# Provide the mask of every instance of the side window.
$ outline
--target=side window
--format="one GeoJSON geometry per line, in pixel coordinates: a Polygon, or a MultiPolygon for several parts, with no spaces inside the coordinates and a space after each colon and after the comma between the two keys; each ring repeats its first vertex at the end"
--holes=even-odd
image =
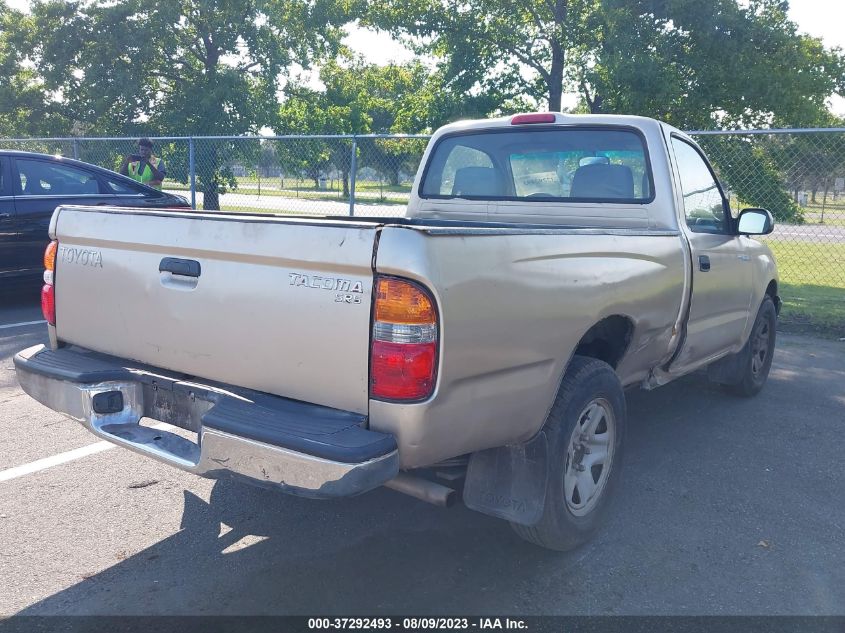
{"type": "Polygon", "coordinates": [[[105,178],[109,194],[110,193],[120,195],[140,195],[146,192],[145,190],[131,182],[127,182],[120,179],[105,178]]]}
{"type": "Polygon", "coordinates": [[[17,158],[16,163],[20,180],[17,189],[18,195],[44,196],[79,195],[95,195],[100,193],[99,184],[93,173],[68,165],[56,164],[42,160],[17,158]]]}
{"type": "Polygon", "coordinates": [[[672,142],[680,176],[686,222],[691,231],[705,233],[727,233],[728,229],[723,198],[718,185],[706,162],[692,145],[673,137],[672,142]]]}

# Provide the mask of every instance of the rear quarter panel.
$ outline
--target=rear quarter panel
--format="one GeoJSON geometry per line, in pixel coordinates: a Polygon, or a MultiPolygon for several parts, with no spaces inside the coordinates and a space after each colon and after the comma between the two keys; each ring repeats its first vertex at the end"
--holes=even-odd
{"type": "Polygon", "coordinates": [[[684,254],[678,232],[559,230],[544,231],[483,229],[447,230],[387,227],[382,230],[377,256],[376,272],[415,279],[432,290],[440,310],[440,354],[437,384],[434,395],[425,403],[400,404],[370,400],[370,428],[395,434],[400,447],[402,468],[426,466],[456,455],[527,440],[541,428],[553,401],[566,366],[582,335],[595,323],[610,315],[628,316],[635,324],[632,341],[617,370],[626,385],[642,380],[653,366],[666,358],[684,294],[684,254]]]}

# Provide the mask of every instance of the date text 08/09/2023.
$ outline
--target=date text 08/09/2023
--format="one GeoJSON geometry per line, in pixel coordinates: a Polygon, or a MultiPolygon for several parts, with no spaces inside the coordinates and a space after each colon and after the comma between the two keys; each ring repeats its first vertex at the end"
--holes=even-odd
{"type": "Polygon", "coordinates": [[[398,619],[384,617],[358,618],[308,618],[308,630],[335,630],[339,629],[352,630],[456,630],[528,630],[528,625],[524,620],[516,618],[503,618],[493,617],[471,618],[406,617],[398,619]]]}

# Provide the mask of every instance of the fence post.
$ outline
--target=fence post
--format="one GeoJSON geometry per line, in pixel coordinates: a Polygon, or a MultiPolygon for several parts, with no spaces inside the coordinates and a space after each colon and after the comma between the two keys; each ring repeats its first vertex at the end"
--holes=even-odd
{"type": "Polygon", "coordinates": [[[352,141],[350,178],[349,217],[354,216],[355,198],[356,177],[357,165],[357,139],[353,136],[352,141]]]}
{"type": "Polygon", "coordinates": [[[193,137],[188,138],[189,146],[189,167],[190,189],[191,205],[192,209],[196,209],[196,195],[195,172],[195,150],[193,137]]]}
{"type": "Polygon", "coordinates": [[[73,157],[75,160],[79,160],[79,141],[78,139],[74,139],[72,143],[72,149],[73,157]]]}

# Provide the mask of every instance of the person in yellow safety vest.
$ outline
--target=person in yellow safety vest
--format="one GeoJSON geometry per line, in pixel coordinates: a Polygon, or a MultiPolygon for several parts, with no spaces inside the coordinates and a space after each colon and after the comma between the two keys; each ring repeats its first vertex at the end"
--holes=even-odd
{"type": "Polygon", "coordinates": [[[166,175],[166,166],[162,159],[152,154],[152,143],[149,138],[141,138],[138,142],[138,154],[127,155],[124,159],[119,172],[145,185],[161,190],[163,181],[166,175]]]}

